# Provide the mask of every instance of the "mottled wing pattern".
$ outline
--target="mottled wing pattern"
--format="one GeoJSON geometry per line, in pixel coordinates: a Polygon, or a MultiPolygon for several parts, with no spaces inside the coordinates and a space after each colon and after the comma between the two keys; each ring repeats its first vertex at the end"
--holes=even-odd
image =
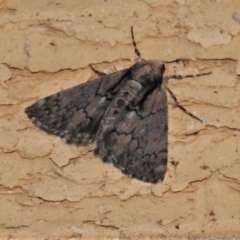
{"type": "MultiPolygon", "coordinates": [[[[155,183],[163,179],[166,171],[167,162],[168,136],[167,132],[168,128],[167,99],[166,92],[163,84],[156,88],[148,95],[142,104],[138,105],[134,108],[127,107],[122,111],[120,116],[111,129],[105,131],[97,142],[97,147],[95,151],[105,162],[111,163],[118,168],[124,173],[142,181],[155,183]]],[[[122,91],[124,96],[124,92],[129,93],[129,89],[122,89],[122,91]]],[[[114,107],[111,111],[115,111],[114,107]]]]}
{"type": "Polygon", "coordinates": [[[166,93],[163,83],[163,73],[165,69],[163,62],[159,60],[155,60],[147,61],[143,60],[138,62],[128,69],[104,76],[94,80],[71,88],[45,98],[35,103],[26,109],[26,113],[38,127],[48,132],[59,136],[64,139],[69,143],[82,144],[86,144],[94,140],[98,141],[95,153],[101,157],[105,162],[111,163],[118,168],[124,173],[141,180],[154,183],[164,178],[167,162],[167,100],[166,93]]]}
{"type": "Polygon", "coordinates": [[[114,96],[114,90],[120,83],[127,71],[127,69],[125,69],[96,79],[73,87],[52,95],[40,100],[28,107],[25,111],[29,118],[40,128],[51,134],[58,135],[69,143],[82,144],[86,144],[94,140],[105,111],[114,96]]]}

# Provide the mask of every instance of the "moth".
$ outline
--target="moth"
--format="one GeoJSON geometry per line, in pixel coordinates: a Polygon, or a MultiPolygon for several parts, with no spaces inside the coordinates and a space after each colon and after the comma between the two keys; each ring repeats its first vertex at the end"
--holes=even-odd
{"type": "MultiPolygon", "coordinates": [[[[134,39],[133,28],[131,28],[132,39],[135,51],[140,60],[129,68],[102,76],[94,80],[78,85],[42,99],[25,109],[25,112],[35,125],[48,133],[56,135],[63,139],[70,144],[80,144],[85,145],[95,141],[96,143],[95,154],[102,158],[103,162],[111,163],[125,174],[145,182],[156,183],[164,178],[166,172],[168,156],[168,112],[166,88],[164,82],[171,78],[181,79],[183,76],[170,76],[163,78],[165,67],[164,62],[160,60],[141,60],[141,56],[134,39]]],[[[187,112],[177,101],[173,93],[167,89],[178,107],[187,112]]],[[[193,115],[189,113],[193,117],[199,119],[193,115]]]]}

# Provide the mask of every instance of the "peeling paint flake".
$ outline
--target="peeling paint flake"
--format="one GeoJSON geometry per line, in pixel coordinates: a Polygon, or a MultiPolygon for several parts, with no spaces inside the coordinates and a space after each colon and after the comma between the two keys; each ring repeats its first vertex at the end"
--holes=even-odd
{"type": "Polygon", "coordinates": [[[190,31],[187,35],[188,39],[193,42],[196,43],[200,43],[204,48],[208,48],[217,45],[225,45],[229,44],[232,38],[231,35],[220,28],[216,27],[214,28],[207,27],[203,28],[190,31]]]}
{"type": "Polygon", "coordinates": [[[240,39],[240,0],[210,0],[121,0],[64,1],[56,0],[1,0],[0,29],[0,210],[0,238],[47,238],[136,239],[193,239],[197,238],[230,239],[240,235],[239,221],[240,217],[240,162],[239,158],[240,140],[240,55],[239,47],[240,39]],[[36,101],[62,90],[93,79],[96,75],[89,66],[90,63],[102,72],[121,70],[132,65],[136,60],[130,34],[130,26],[134,27],[135,36],[138,47],[144,59],[159,59],[165,61],[167,73],[186,75],[204,72],[213,73],[200,78],[195,77],[179,80],[170,79],[168,86],[175,95],[181,105],[204,122],[199,122],[175,107],[174,103],[168,96],[169,128],[167,173],[163,181],[156,184],[147,184],[127,177],[111,165],[102,163],[93,153],[95,145],[88,146],[68,145],[61,140],[36,129],[25,115],[24,109],[36,101]]]}

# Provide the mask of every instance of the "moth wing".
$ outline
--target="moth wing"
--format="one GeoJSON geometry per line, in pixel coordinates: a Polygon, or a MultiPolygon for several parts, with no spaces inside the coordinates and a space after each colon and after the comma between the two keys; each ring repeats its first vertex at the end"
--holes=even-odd
{"type": "Polygon", "coordinates": [[[74,143],[76,144],[81,143],[85,144],[93,141],[99,127],[103,115],[111,100],[110,94],[112,89],[114,89],[119,83],[126,73],[128,69],[127,69],[109,74],[88,82],[78,85],[42,99],[25,109],[25,111],[29,118],[33,121],[35,125],[49,133],[57,135],[64,139],[69,143],[74,143]]]}
{"type": "Polygon", "coordinates": [[[135,109],[130,109],[126,108],[116,122],[112,130],[110,131],[103,132],[103,137],[97,141],[97,146],[95,153],[101,157],[106,162],[111,163],[118,168],[124,173],[130,176],[146,182],[150,182],[155,183],[163,179],[166,171],[167,161],[168,137],[168,121],[167,98],[165,89],[162,83],[162,86],[154,89],[152,93],[146,98],[142,106],[139,106],[135,109]]]}

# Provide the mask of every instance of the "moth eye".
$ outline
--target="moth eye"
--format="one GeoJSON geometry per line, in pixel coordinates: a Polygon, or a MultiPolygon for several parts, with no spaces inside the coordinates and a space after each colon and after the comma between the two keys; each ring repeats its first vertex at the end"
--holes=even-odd
{"type": "Polygon", "coordinates": [[[163,69],[161,69],[163,74],[165,71],[165,65],[163,64],[161,68],[163,69]]]}

